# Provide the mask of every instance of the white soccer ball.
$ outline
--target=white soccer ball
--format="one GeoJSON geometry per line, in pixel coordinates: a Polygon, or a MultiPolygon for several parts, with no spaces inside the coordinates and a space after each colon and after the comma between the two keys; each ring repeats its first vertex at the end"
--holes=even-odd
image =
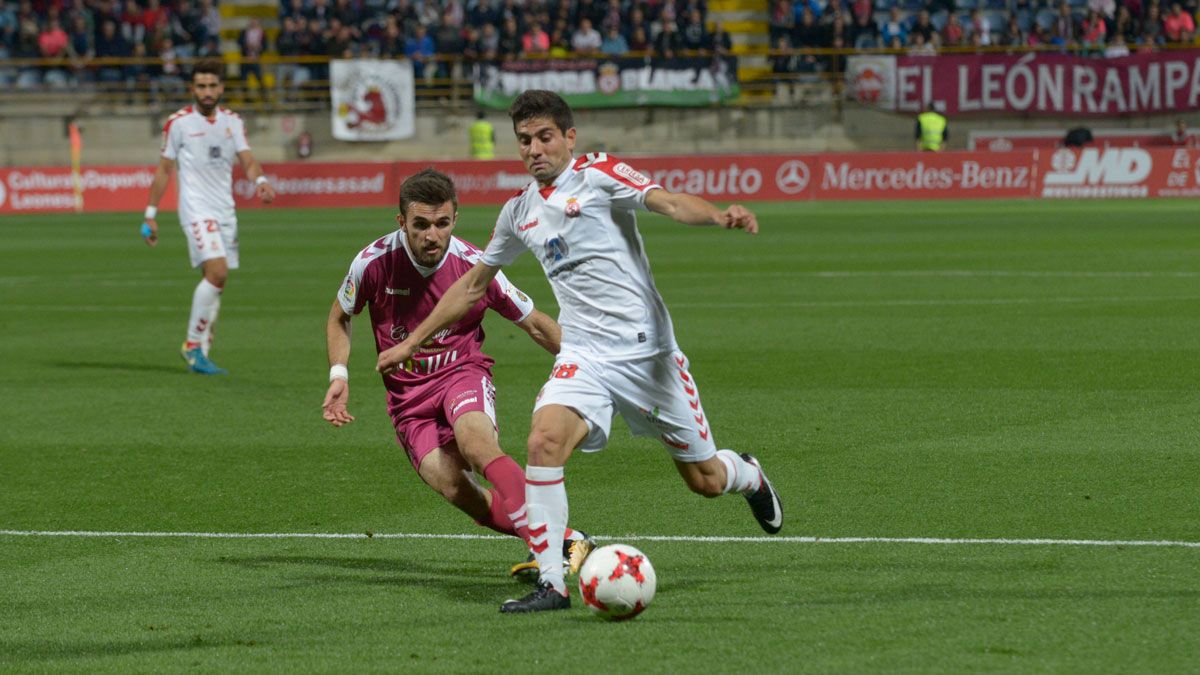
{"type": "Polygon", "coordinates": [[[648,558],[636,548],[622,544],[611,544],[596,549],[588,556],[579,573],[579,585],[584,604],[597,615],[615,621],[630,619],[641,613],[653,600],[656,589],[656,574],[648,558]]]}

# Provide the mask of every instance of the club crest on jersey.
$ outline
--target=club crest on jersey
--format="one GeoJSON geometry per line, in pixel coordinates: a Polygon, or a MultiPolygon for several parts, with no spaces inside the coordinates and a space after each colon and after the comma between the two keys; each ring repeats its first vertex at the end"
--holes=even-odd
{"type": "Polygon", "coordinates": [[[624,162],[620,162],[613,167],[614,172],[630,181],[634,186],[641,187],[650,184],[650,179],[624,162]]]}
{"type": "Polygon", "coordinates": [[[567,217],[578,217],[581,213],[581,206],[575,197],[571,197],[567,201],[564,211],[567,217]]]}

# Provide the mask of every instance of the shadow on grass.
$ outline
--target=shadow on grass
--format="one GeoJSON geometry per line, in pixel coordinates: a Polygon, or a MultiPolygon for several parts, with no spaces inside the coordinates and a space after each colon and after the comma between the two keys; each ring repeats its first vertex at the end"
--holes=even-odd
{"type": "Polygon", "coordinates": [[[50,367],[69,370],[98,370],[169,373],[179,375],[188,375],[187,370],[181,365],[171,365],[147,363],[133,363],[85,361],[76,362],[60,361],[45,362],[50,367]]]}
{"type": "Polygon", "coordinates": [[[165,640],[134,640],[99,642],[81,642],[40,640],[36,641],[0,641],[0,671],[6,664],[19,666],[21,661],[94,658],[131,655],[190,651],[248,644],[242,641],[227,640],[219,641],[211,640],[198,636],[165,640]]]}
{"type": "Polygon", "coordinates": [[[239,557],[222,556],[218,562],[250,569],[271,570],[277,572],[283,568],[297,568],[307,570],[303,578],[307,585],[324,586],[333,584],[401,586],[440,593],[452,601],[476,604],[479,596],[500,596],[524,589],[521,584],[507,576],[507,569],[499,570],[493,565],[459,559],[431,560],[418,560],[394,558],[371,558],[296,555],[292,556],[269,556],[239,557]]]}

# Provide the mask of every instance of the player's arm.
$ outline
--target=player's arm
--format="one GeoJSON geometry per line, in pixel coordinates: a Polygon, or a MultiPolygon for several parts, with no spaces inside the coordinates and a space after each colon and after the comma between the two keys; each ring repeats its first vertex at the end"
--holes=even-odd
{"type": "Polygon", "coordinates": [[[561,327],[554,319],[542,312],[535,309],[524,319],[517,323],[531,338],[536,343],[553,355],[557,355],[560,350],[561,340],[561,327]]]}
{"type": "Polygon", "coordinates": [[[265,204],[271,203],[276,195],[260,164],[249,150],[241,150],[236,154],[248,179],[254,182],[257,197],[265,204]]]}
{"type": "Polygon", "coordinates": [[[349,423],[355,419],[347,410],[347,403],[349,395],[347,365],[351,347],[351,324],[352,316],[344,311],[339,302],[335,300],[330,310],[327,322],[327,349],[330,368],[330,383],[322,407],[324,419],[339,427],[349,423]]]}
{"type": "Polygon", "coordinates": [[[740,205],[733,204],[723,210],[702,198],[684,193],[674,193],[662,188],[658,188],[647,191],[644,202],[647,209],[666,216],[680,223],[697,226],[716,225],[729,229],[742,229],[751,234],[758,234],[758,225],[754,214],[740,205]]]}
{"type": "Polygon", "coordinates": [[[156,220],[157,206],[168,186],[176,164],[175,160],[165,157],[161,157],[150,187],[148,199],[148,204],[144,212],[143,224],[141,233],[147,244],[152,247],[156,246],[158,237],[158,226],[156,220]]]}
{"type": "Polygon", "coordinates": [[[418,347],[435,333],[461,319],[486,293],[490,284],[501,268],[488,265],[481,262],[470,269],[449,288],[426,319],[417,326],[404,341],[380,353],[377,362],[377,370],[384,374],[394,373],[411,357],[418,347]]]}

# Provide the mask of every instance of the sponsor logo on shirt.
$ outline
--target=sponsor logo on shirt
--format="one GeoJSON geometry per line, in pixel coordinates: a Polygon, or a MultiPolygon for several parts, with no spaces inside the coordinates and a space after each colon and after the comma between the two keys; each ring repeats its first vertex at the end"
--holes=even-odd
{"type": "Polygon", "coordinates": [[[539,220],[535,218],[535,219],[518,227],[518,231],[526,231],[535,227],[539,224],[539,220]]]}
{"type": "Polygon", "coordinates": [[[569,246],[564,238],[559,237],[555,237],[548,240],[545,244],[545,255],[548,262],[553,263],[560,262],[569,256],[570,250],[569,246]]]}
{"type": "Polygon", "coordinates": [[[638,187],[646,186],[650,183],[650,179],[624,162],[620,162],[614,166],[613,171],[617,174],[625,178],[638,187]]]}
{"type": "Polygon", "coordinates": [[[221,156],[221,146],[214,145],[209,147],[209,154],[210,158],[215,159],[219,159],[221,156]]]}

